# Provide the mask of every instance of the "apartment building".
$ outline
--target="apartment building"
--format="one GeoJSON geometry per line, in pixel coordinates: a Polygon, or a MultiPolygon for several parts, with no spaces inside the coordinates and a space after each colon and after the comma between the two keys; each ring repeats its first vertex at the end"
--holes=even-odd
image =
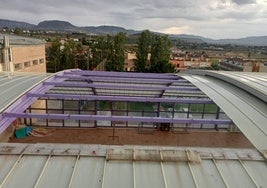
{"type": "Polygon", "coordinates": [[[203,53],[190,52],[176,51],[172,51],[172,53],[170,63],[175,66],[176,70],[193,69],[202,69],[209,68],[211,67],[211,63],[210,59],[208,55],[203,53]]]}
{"type": "Polygon", "coordinates": [[[219,63],[220,69],[222,70],[231,71],[235,71],[252,72],[267,72],[267,63],[266,63],[259,61],[251,59],[233,58],[226,58],[228,59],[221,60],[219,63]]]}
{"type": "Polygon", "coordinates": [[[28,38],[10,35],[9,36],[0,34],[0,71],[15,72],[46,72],[45,46],[45,41],[31,38],[28,38]]]}

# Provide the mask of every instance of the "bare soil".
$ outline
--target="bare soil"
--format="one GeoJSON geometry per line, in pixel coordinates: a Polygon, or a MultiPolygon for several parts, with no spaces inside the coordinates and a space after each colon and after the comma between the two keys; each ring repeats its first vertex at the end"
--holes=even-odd
{"type": "Polygon", "coordinates": [[[163,131],[157,130],[153,131],[143,130],[141,133],[138,129],[116,128],[115,130],[111,128],[90,128],[92,129],[84,128],[46,128],[49,134],[43,137],[27,136],[26,138],[20,139],[14,138],[16,137],[11,138],[9,142],[24,143],[62,143],[85,144],[92,144],[115,145],[141,145],[174,146],[183,146],[206,147],[216,147],[239,148],[253,148],[253,146],[245,136],[240,132],[237,133],[208,131],[179,131],[175,132],[169,131],[163,131]]]}

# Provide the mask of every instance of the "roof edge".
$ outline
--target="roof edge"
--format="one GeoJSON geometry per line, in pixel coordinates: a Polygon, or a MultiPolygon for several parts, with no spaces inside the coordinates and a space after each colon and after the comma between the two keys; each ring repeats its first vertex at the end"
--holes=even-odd
{"type": "Polygon", "coordinates": [[[266,103],[267,103],[267,95],[256,89],[237,80],[221,74],[219,74],[215,71],[211,71],[197,70],[193,70],[188,72],[190,74],[192,74],[204,76],[208,76],[216,78],[226,82],[239,88],[245,91],[263,101],[266,103]]]}

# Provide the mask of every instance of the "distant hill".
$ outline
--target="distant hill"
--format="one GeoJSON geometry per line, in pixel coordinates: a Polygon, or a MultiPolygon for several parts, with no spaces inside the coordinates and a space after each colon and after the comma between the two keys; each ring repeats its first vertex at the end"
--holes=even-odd
{"type": "Polygon", "coordinates": [[[206,38],[202,37],[193,35],[184,34],[181,34],[177,35],[169,35],[170,38],[175,39],[179,39],[189,43],[209,43],[204,40],[206,38]]]}
{"type": "MultiPolygon", "coordinates": [[[[26,29],[41,30],[48,31],[69,32],[73,32],[93,34],[109,34],[113,35],[118,33],[123,32],[129,35],[134,34],[140,33],[141,31],[132,30],[126,29],[122,27],[103,25],[105,26],[88,26],[80,27],[73,25],[67,21],[53,20],[42,21],[38,25],[30,24],[25,22],[21,22],[9,20],[0,19],[0,28],[7,27],[11,29],[18,28],[26,29]]],[[[172,38],[177,38],[185,41],[191,43],[200,43],[219,44],[223,45],[228,44],[239,45],[262,46],[267,46],[267,36],[254,36],[237,39],[221,39],[217,40],[194,35],[180,34],[178,35],[168,35],[172,38]]]]}
{"type": "Polygon", "coordinates": [[[199,36],[183,34],[179,34],[181,35],[170,35],[170,37],[179,39],[192,43],[201,43],[216,44],[223,45],[230,44],[237,45],[256,46],[267,46],[267,36],[254,36],[237,39],[222,39],[214,40],[216,39],[207,38],[199,36]]]}
{"type": "Polygon", "coordinates": [[[122,27],[113,26],[109,26],[106,25],[102,26],[97,26],[99,27],[92,26],[82,27],[80,28],[89,33],[96,34],[116,34],[120,32],[125,32],[123,33],[131,34],[140,33],[140,31],[130,30],[128,30],[122,27]]]}
{"type": "Polygon", "coordinates": [[[28,24],[30,23],[16,21],[8,20],[0,19],[0,28],[7,27],[10,29],[20,28],[25,29],[32,29],[36,27],[34,24],[28,24]]]}
{"type": "Polygon", "coordinates": [[[259,46],[267,46],[267,36],[250,36],[252,37],[248,37],[237,39],[226,39],[214,40],[214,43],[221,44],[231,44],[242,45],[259,46]]]}
{"type": "Polygon", "coordinates": [[[78,30],[78,27],[75,26],[68,22],[64,21],[55,20],[51,20],[49,21],[44,21],[39,23],[35,28],[35,29],[42,30],[48,30],[63,31],[61,30],[66,31],[74,31],[78,30]]]}
{"type": "Polygon", "coordinates": [[[94,34],[116,34],[120,32],[123,32],[128,34],[132,34],[138,32],[133,30],[128,30],[124,28],[115,26],[107,26],[107,25],[95,27],[95,26],[78,27],[71,24],[71,23],[64,21],[54,20],[50,20],[48,21],[44,21],[39,23],[35,29],[48,31],[48,30],[52,31],[56,31],[73,32],[85,33],[94,34]]]}

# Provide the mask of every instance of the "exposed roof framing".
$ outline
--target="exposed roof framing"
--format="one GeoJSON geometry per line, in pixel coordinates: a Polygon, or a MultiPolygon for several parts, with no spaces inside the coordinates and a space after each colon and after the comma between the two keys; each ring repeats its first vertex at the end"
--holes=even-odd
{"type": "MultiPolygon", "coordinates": [[[[267,128],[266,130],[267,114],[266,96],[267,86],[266,82],[267,78],[266,73],[255,74],[251,73],[215,72],[207,71],[190,74],[182,74],[179,76],[172,74],[133,73],[105,72],[98,72],[75,70],[68,70],[56,74],[45,81],[40,83],[29,89],[23,92],[18,99],[2,111],[0,118],[0,129],[1,133],[15,118],[15,115],[25,117],[29,117],[32,115],[23,113],[33,102],[39,98],[47,99],[52,98],[78,100],[99,100],[122,101],[149,102],[191,103],[200,104],[205,104],[215,102],[225,113],[239,128],[256,147],[263,153],[267,151],[267,128]],[[191,95],[181,97],[182,93],[191,95]],[[82,91],[78,88],[90,89],[82,91]],[[202,98],[206,95],[210,98],[202,98]]],[[[178,118],[168,119],[159,119],[162,117],[157,117],[150,121],[157,122],[201,122],[203,121],[212,122],[208,119],[185,119],[178,118]]],[[[99,116],[99,117],[89,116],[93,119],[98,118],[103,119],[107,118],[112,121],[117,118],[125,118],[124,121],[139,121],[137,120],[148,121],[145,117],[116,117],[112,116],[108,117],[99,116]]],[[[229,119],[225,121],[216,118],[214,121],[230,123],[229,119]]],[[[83,118],[89,118],[76,115],[70,117],[76,119],[83,118]]],[[[58,118],[67,118],[68,114],[58,115],[58,118]]],[[[40,118],[48,118],[49,115],[45,114],[40,118]]],[[[31,82],[32,86],[37,82],[31,82]]]]}
{"type": "MultiPolygon", "coordinates": [[[[98,82],[124,82],[122,83],[128,82],[132,83],[133,82],[133,78],[121,77],[111,77],[95,76],[97,75],[93,76],[86,75],[88,76],[81,75],[77,75],[73,73],[67,73],[63,75],[56,75],[56,77],[61,78],[71,79],[84,80],[90,79],[93,82],[97,81],[98,82]]],[[[182,83],[186,83],[190,84],[191,83],[184,79],[168,79],[162,78],[164,79],[156,78],[148,78],[136,77],[134,79],[136,83],[171,83],[169,82],[184,84],[182,83]]]]}
{"type": "Polygon", "coordinates": [[[195,104],[211,104],[215,103],[213,101],[209,99],[187,98],[162,98],[142,97],[137,97],[117,96],[105,96],[87,95],[83,95],[63,94],[47,94],[31,93],[27,93],[28,98],[29,97],[37,97],[43,99],[68,99],[83,100],[87,100],[92,101],[90,100],[107,101],[127,101],[132,102],[130,101],[137,102],[158,102],[175,103],[179,103],[184,104],[188,103],[195,104]]]}
{"type": "Polygon", "coordinates": [[[132,90],[151,91],[166,90],[166,89],[170,90],[174,90],[191,91],[200,90],[196,87],[174,87],[162,86],[158,86],[148,85],[150,86],[136,84],[132,83],[134,84],[102,84],[96,83],[98,84],[88,83],[69,82],[50,82],[46,81],[45,83],[44,81],[44,85],[50,85],[60,87],[60,86],[65,87],[69,87],[78,88],[82,87],[86,88],[105,89],[111,89],[132,90]]]}
{"type": "MultiPolygon", "coordinates": [[[[191,96],[187,97],[180,97],[178,93],[195,93],[200,94],[200,90],[196,87],[181,77],[173,74],[130,73],[110,72],[96,72],[76,70],[67,70],[58,73],[46,80],[40,83],[30,90],[26,92],[14,103],[10,107],[4,111],[5,115],[2,115],[2,119],[0,122],[1,127],[0,131],[2,132],[16,117],[32,116],[23,113],[32,103],[38,99],[60,99],[83,100],[103,100],[116,101],[153,102],[203,104],[209,104],[213,103],[210,99],[191,96]],[[163,96],[167,91],[173,95],[170,96],[163,96]],[[78,91],[84,88],[86,91],[78,91]],[[54,88],[57,88],[56,93],[55,92],[54,88]]],[[[228,120],[190,119],[174,118],[161,119],[160,117],[151,120],[151,117],[142,117],[143,119],[139,117],[94,117],[84,116],[77,116],[71,116],[71,118],[80,119],[97,118],[102,120],[107,118],[111,120],[118,119],[123,119],[126,121],[139,121],[141,120],[145,122],[171,122],[204,123],[209,124],[210,121],[214,124],[224,123],[228,124],[232,122],[228,120]]],[[[51,118],[51,115],[44,114],[39,117],[41,118],[51,118]]],[[[60,116],[54,115],[52,116],[65,119],[66,115],[60,116]]]]}
{"type": "Polygon", "coordinates": [[[78,75],[89,76],[108,77],[112,77],[125,78],[129,78],[148,79],[172,79],[177,80],[181,78],[171,73],[160,74],[150,73],[136,73],[130,72],[132,73],[126,72],[114,72],[96,71],[84,71],[76,70],[72,70],[68,72],[66,72],[66,75],[70,74],[74,74],[73,73],[78,75]]]}
{"type": "Polygon", "coordinates": [[[18,113],[14,112],[16,113],[4,113],[3,116],[5,118],[17,117],[24,118],[28,118],[49,119],[62,119],[83,120],[94,120],[115,121],[122,121],[135,122],[162,123],[173,123],[192,124],[232,124],[232,120],[222,119],[205,119],[183,118],[175,118],[155,117],[133,116],[115,116],[93,115],[88,115],[78,114],[80,115],[72,114],[45,114],[23,113],[18,113]]]}

